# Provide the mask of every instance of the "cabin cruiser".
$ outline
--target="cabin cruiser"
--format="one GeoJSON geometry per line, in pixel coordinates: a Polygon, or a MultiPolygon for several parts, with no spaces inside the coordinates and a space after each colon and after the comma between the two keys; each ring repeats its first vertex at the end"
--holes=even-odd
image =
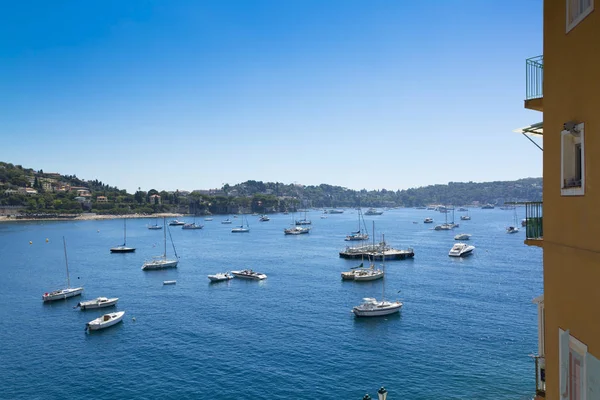
{"type": "Polygon", "coordinates": [[[169,222],[170,227],[171,226],[182,226],[186,224],[184,221],[180,221],[176,219],[169,222]]]}
{"type": "Polygon", "coordinates": [[[398,301],[392,302],[383,300],[378,302],[375,298],[363,298],[363,303],[358,306],[353,307],[352,311],[356,317],[370,317],[387,315],[392,314],[398,312],[402,306],[402,303],[398,301]]]}
{"type": "Polygon", "coordinates": [[[459,218],[462,220],[471,220],[471,217],[467,215],[463,215],[459,218]]]}
{"type": "Polygon", "coordinates": [[[79,302],[76,307],[80,307],[81,310],[103,308],[113,306],[118,302],[119,298],[113,298],[99,297],[90,301],[79,302]]]}
{"type": "Polygon", "coordinates": [[[366,215],[382,215],[383,213],[383,211],[379,211],[374,208],[370,208],[363,214],[366,215]]]}
{"type": "Polygon", "coordinates": [[[310,228],[306,227],[296,226],[286,229],[284,229],[284,234],[287,235],[292,235],[307,234],[310,232],[310,228]]]}
{"type": "Polygon", "coordinates": [[[432,223],[435,221],[431,218],[425,218],[423,222],[426,223],[432,223]]]}
{"type": "Polygon", "coordinates": [[[182,226],[182,229],[191,229],[189,230],[197,229],[201,229],[205,226],[201,224],[197,224],[194,222],[191,223],[187,223],[182,226]]]}
{"type": "Polygon", "coordinates": [[[228,272],[224,272],[226,273],[219,273],[211,275],[208,275],[209,280],[212,282],[217,282],[229,280],[234,278],[234,275],[228,272]]]}
{"type": "Polygon", "coordinates": [[[231,271],[231,274],[238,278],[250,279],[261,280],[265,279],[268,277],[266,275],[258,272],[256,272],[251,269],[245,269],[243,270],[235,271],[231,271]]]}
{"type": "Polygon", "coordinates": [[[463,243],[456,243],[449,252],[449,256],[456,257],[464,257],[469,255],[473,252],[475,248],[474,246],[463,243]]]}
{"type": "Polygon", "coordinates": [[[270,218],[266,215],[262,215],[259,220],[259,221],[263,222],[270,221],[270,218]]]}

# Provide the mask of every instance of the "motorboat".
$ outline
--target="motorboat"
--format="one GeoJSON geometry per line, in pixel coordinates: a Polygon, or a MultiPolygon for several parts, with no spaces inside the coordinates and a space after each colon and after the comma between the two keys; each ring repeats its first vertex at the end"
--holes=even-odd
{"type": "Polygon", "coordinates": [[[231,274],[238,278],[249,279],[262,280],[267,278],[268,277],[264,274],[257,272],[256,272],[251,269],[245,269],[243,270],[235,271],[231,271],[231,274]]]}
{"type": "Polygon", "coordinates": [[[92,300],[87,301],[79,302],[76,307],[78,307],[82,310],[91,309],[103,308],[113,306],[118,302],[119,298],[113,298],[99,297],[92,300]]]}
{"type": "Polygon", "coordinates": [[[219,273],[211,275],[208,275],[208,279],[212,282],[219,282],[229,280],[234,278],[234,275],[228,272],[224,272],[226,273],[219,273]]]}
{"type": "Polygon", "coordinates": [[[506,233],[511,234],[513,234],[519,232],[519,228],[514,226],[510,226],[506,228],[506,233]]]}
{"type": "Polygon", "coordinates": [[[459,207],[457,211],[461,212],[465,212],[469,210],[463,207],[459,207]]]}
{"type": "Polygon", "coordinates": [[[423,222],[426,223],[432,223],[435,221],[431,218],[425,218],[423,222]]]}
{"type": "Polygon", "coordinates": [[[399,301],[392,302],[383,300],[378,302],[375,298],[363,298],[363,303],[358,306],[353,307],[352,311],[356,317],[369,317],[382,316],[391,314],[399,312],[403,304],[399,301]]]}
{"type": "Polygon", "coordinates": [[[222,221],[221,220],[221,224],[232,224],[232,221],[228,218],[222,221]]]}
{"type": "Polygon", "coordinates": [[[454,237],[455,240],[469,240],[472,235],[471,234],[461,233],[463,234],[458,234],[455,236],[454,237]]]}
{"type": "Polygon", "coordinates": [[[456,243],[451,249],[449,252],[449,256],[456,257],[463,257],[473,254],[471,253],[475,250],[474,246],[463,243],[456,243]]]}
{"type": "Polygon", "coordinates": [[[169,222],[170,227],[171,226],[182,226],[186,224],[185,221],[181,221],[176,219],[169,222]]]}
{"type": "Polygon", "coordinates": [[[212,217],[208,217],[203,219],[206,221],[213,221],[213,218],[212,217]]]}
{"type": "MultiPolygon", "coordinates": [[[[171,234],[170,236],[172,245],[175,252],[175,258],[171,259],[167,258],[166,247],[166,228],[164,231],[164,251],[162,255],[154,257],[153,259],[144,263],[141,269],[145,271],[150,270],[156,270],[169,268],[173,268],[177,267],[178,263],[178,257],[172,239],[171,234]]],[[[163,217],[163,224],[165,224],[165,220],[163,217]]]]}
{"type": "Polygon", "coordinates": [[[163,227],[157,224],[150,224],[152,225],[148,225],[148,229],[151,230],[159,230],[163,229],[163,227]]]}
{"type": "Polygon", "coordinates": [[[270,221],[270,218],[266,215],[262,215],[259,220],[259,221],[264,222],[270,221]]]}
{"type": "Polygon", "coordinates": [[[201,224],[197,224],[194,222],[191,223],[187,223],[182,226],[182,229],[188,230],[201,229],[205,226],[201,224]]]}
{"type": "Polygon", "coordinates": [[[163,280],[163,285],[174,285],[176,284],[176,280],[165,280],[164,282],[163,280]]]}
{"type": "Polygon", "coordinates": [[[482,206],[481,205],[481,209],[494,209],[495,207],[495,206],[491,204],[487,204],[482,206]]]}
{"type": "Polygon", "coordinates": [[[382,215],[383,213],[383,211],[380,211],[374,208],[370,208],[363,214],[366,215],[370,215],[368,216],[377,215],[382,215]]]}
{"type": "Polygon", "coordinates": [[[287,235],[293,235],[306,234],[310,233],[310,228],[308,227],[295,226],[290,228],[284,229],[284,234],[287,235]]]}
{"type": "Polygon", "coordinates": [[[102,315],[102,316],[91,321],[86,324],[86,329],[91,330],[89,331],[104,329],[114,325],[122,321],[123,317],[125,313],[123,310],[119,312],[111,313],[102,315]]]}
{"type": "Polygon", "coordinates": [[[66,241],[63,236],[63,245],[64,249],[65,261],[67,280],[67,286],[66,288],[44,293],[42,297],[43,301],[46,302],[50,301],[61,300],[76,296],[81,295],[83,291],[83,287],[73,288],[70,287],[70,279],[66,247],[66,241]]]}
{"type": "Polygon", "coordinates": [[[126,246],[126,219],[124,219],[124,244],[116,247],[110,248],[110,252],[113,253],[128,253],[135,252],[136,249],[131,247],[126,246]]]}
{"type": "Polygon", "coordinates": [[[336,209],[331,209],[326,212],[329,214],[340,214],[344,213],[344,210],[336,209]]]}
{"type": "Polygon", "coordinates": [[[468,215],[463,215],[459,218],[462,220],[471,220],[471,217],[468,215]]]}

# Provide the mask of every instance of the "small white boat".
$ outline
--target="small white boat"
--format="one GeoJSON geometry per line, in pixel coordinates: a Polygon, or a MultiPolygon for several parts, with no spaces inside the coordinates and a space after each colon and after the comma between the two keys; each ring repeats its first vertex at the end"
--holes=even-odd
{"type": "Polygon", "coordinates": [[[197,224],[194,222],[190,223],[187,223],[182,226],[182,229],[188,230],[201,229],[205,226],[204,225],[198,224],[197,224]]]}
{"type": "Polygon", "coordinates": [[[230,224],[233,222],[228,218],[222,221],[221,220],[221,224],[230,224]]]}
{"type": "Polygon", "coordinates": [[[292,235],[307,234],[310,232],[310,228],[308,227],[295,226],[287,229],[284,229],[284,234],[287,235],[292,235]]]}
{"type": "Polygon", "coordinates": [[[209,280],[212,282],[219,282],[229,280],[235,278],[233,277],[235,276],[228,272],[224,272],[226,273],[219,273],[211,275],[208,275],[209,280]]]}
{"type": "Polygon", "coordinates": [[[186,224],[185,221],[181,221],[176,219],[169,222],[170,227],[171,226],[182,226],[186,224]]]}
{"type": "Polygon", "coordinates": [[[382,215],[383,213],[383,211],[378,211],[378,210],[374,208],[370,208],[363,214],[366,215],[370,216],[377,215],[382,215]]]}
{"type": "Polygon", "coordinates": [[[119,298],[113,298],[99,297],[90,301],[79,302],[75,308],[78,307],[82,310],[91,309],[103,308],[113,306],[118,302],[119,298]]]}
{"type": "Polygon", "coordinates": [[[259,220],[259,221],[263,222],[270,221],[270,218],[266,215],[262,215],[259,220]]]}
{"type": "Polygon", "coordinates": [[[471,253],[475,250],[474,246],[463,243],[456,243],[451,249],[449,252],[449,256],[454,257],[463,257],[473,254],[471,253]]]}
{"type": "Polygon", "coordinates": [[[213,221],[213,218],[209,217],[203,219],[206,221],[213,221]]]}
{"type": "Polygon", "coordinates": [[[246,269],[242,270],[236,271],[231,271],[231,274],[238,278],[251,279],[262,280],[267,278],[268,277],[264,274],[256,272],[251,269],[246,269]]]}
{"type": "Polygon", "coordinates": [[[353,307],[352,311],[356,317],[369,317],[382,316],[391,314],[399,312],[403,304],[398,301],[392,302],[383,300],[378,302],[375,298],[363,298],[363,303],[358,306],[353,307]]]}
{"type": "Polygon", "coordinates": [[[163,227],[159,225],[155,224],[151,224],[153,225],[148,225],[148,229],[151,230],[159,230],[163,229],[163,227]]]}
{"type": "Polygon", "coordinates": [[[320,218],[323,219],[327,219],[327,216],[325,215],[321,215],[320,218]]]}
{"type": "Polygon", "coordinates": [[[471,220],[471,217],[467,215],[463,215],[459,218],[462,220],[471,220]]]}
{"type": "Polygon", "coordinates": [[[455,236],[454,237],[455,240],[469,240],[472,235],[470,234],[462,233],[464,234],[458,234],[455,236]]]}
{"type": "Polygon", "coordinates": [[[434,230],[438,230],[436,231],[443,230],[449,230],[453,229],[453,226],[450,224],[443,224],[435,226],[434,230]]]}
{"type": "Polygon", "coordinates": [[[434,221],[433,219],[428,217],[429,218],[425,218],[423,222],[426,223],[433,223],[434,221]]]}
{"type": "Polygon", "coordinates": [[[163,285],[174,285],[176,284],[176,280],[165,280],[167,281],[163,281],[163,285]]]}
{"type": "Polygon", "coordinates": [[[122,321],[125,312],[123,311],[118,312],[106,314],[87,323],[85,328],[91,330],[89,331],[104,329],[114,325],[122,321]]]}

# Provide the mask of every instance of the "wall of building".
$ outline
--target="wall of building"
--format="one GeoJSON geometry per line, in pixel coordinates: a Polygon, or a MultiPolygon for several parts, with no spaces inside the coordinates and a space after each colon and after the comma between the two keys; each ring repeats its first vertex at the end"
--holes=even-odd
{"type": "Polygon", "coordinates": [[[596,9],[567,34],[566,31],[566,0],[544,0],[544,7],[544,244],[544,295],[546,310],[546,350],[547,398],[559,399],[558,328],[570,329],[572,335],[588,345],[588,352],[600,357],[600,322],[598,308],[600,304],[600,214],[600,105],[600,1],[596,1],[596,9]],[[585,196],[561,196],[561,134],[563,123],[574,120],[585,123],[585,196]]]}

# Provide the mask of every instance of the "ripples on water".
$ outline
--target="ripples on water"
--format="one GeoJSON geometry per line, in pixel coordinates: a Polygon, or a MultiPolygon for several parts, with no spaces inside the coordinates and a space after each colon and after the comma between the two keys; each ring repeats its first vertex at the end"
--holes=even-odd
{"type": "Polygon", "coordinates": [[[432,211],[403,209],[388,211],[381,216],[366,217],[368,227],[376,220],[376,234],[385,233],[386,241],[394,247],[415,247],[415,260],[386,262],[386,298],[400,298],[405,303],[400,315],[371,319],[355,319],[349,311],[365,297],[381,297],[382,282],[341,282],[340,272],[360,263],[337,257],[345,235],[356,228],[356,212],[352,210],[320,220],[318,212],[308,213],[314,224],[310,235],[283,236],[283,229],[288,226],[292,215],[273,215],[269,223],[250,216],[250,234],[231,234],[231,225],[221,225],[219,215],[198,231],[170,228],[181,260],[176,270],[142,272],[143,260],[162,253],[162,231],[147,230],[147,220],[128,220],[128,245],[138,248],[134,254],[109,254],[109,248],[122,243],[122,221],[0,223],[0,326],[2,391],[0,398],[78,398],[91,397],[117,399],[173,398],[248,399],[312,399],[317,398],[360,399],[367,391],[376,398],[376,389],[385,384],[391,399],[529,399],[535,388],[534,366],[528,355],[537,351],[537,310],[530,300],[542,292],[541,250],[523,245],[524,232],[508,236],[503,230],[512,220],[512,211],[473,210],[471,221],[461,221],[461,228],[453,232],[434,231],[421,221],[428,215],[441,222],[444,215],[432,211]],[[43,305],[41,293],[65,286],[65,271],[61,236],[66,236],[72,285],[85,285],[83,300],[107,295],[120,297],[117,309],[126,311],[124,322],[108,330],[85,334],[84,324],[107,310],[73,310],[80,298],[43,305]],[[266,273],[269,279],[259,282],[237,280],[210,285],[206,274],[247,267],[266,273]],[[464,260],[447,257],[457,232],[473,233],[474,255],[464,260]],[[162,280],[178,280],[175,286],[162,286],[162,280]]]}

